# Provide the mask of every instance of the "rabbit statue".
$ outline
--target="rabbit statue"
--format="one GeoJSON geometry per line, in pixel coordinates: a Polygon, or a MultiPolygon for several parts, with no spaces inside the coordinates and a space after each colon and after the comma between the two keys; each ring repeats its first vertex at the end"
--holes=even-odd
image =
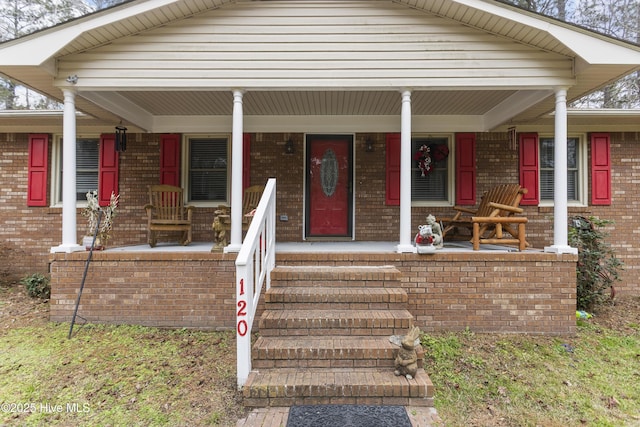
{"type": "Polygon", "coordinates": [[[400,342],[401,346],[395,359],[395,369],[394,374],[397,376],[402,375],[409,379],[415,378],[418,369],[417,358],[417,354],[415,349],[420,332],[419,327],[413,326],[400,342]]]}

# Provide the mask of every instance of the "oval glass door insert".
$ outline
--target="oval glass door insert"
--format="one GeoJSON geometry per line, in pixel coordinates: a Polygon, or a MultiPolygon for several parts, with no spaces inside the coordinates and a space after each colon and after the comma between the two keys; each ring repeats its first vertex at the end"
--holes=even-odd
{"type": "Polygon", "coordinates": [[[321,164],[320,175],[322,188],[324,193],[327,197],[331,197],[334,193],[336,189],[338,181],[339,173],[338,163],[335,152],[331,149],[329,149],[324,153],[321,164]]]}

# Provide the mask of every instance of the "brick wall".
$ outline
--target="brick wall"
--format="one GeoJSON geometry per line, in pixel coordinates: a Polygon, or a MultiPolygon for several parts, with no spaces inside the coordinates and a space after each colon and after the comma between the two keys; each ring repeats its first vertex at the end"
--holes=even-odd
{"type": "MultiPolygon", "coordinates": [[[[0,260],[0,270],[13,277],[35,272],[46,272],[50,248],[59,244],[61,239],[61,208],[26,207],[27,175],[27,134],[0,134],[0,143],[4,150],[0,162],[0,251],[7,255],[0,260]]],[[[611,137],[613,200],[612,206],[570,208],[570,214],[593,215],[616,221],[608,230],[611,234],[608,240],[626,265],[622,282],[616,286],[620,293],[640,293],[635,278],[640,268],[640,248],[635,244],[640,228],[640,219],[637,214],[640,202],[636,187],[640,168],[640,133],[612,133],[611,137]]],[[[300,241],[303,234],[304,154],[303,133],[258,133],[252,135],[251,156],[251,184],[263,183],[270,177],[277,178],[278,193],[277,197],[278,215],[288,215],[288,222],[277,221],[277,237],[279,241],[300,241]],[[284,154],[285,144],[290,139],[294,142],[295,154],[284,154]]],[[[357,240],[397,241],[399,207],[385,205],[385,134],[355,134],[355,235],[357,240]],[[374,152],[365,152],[365,142],[368,138],[374,142],[374,152]]],[[[147,186],[159,182],[159,134],[131,134],[126,152],[121,154],[120,181],[121,204],[109,245],[121,246],[146,243],[146,219],[143,207],[147,200],[147,186]]],[[[506,133],[482,133],[477,135],[477,181],[478,199],[483,191],[500,182],[518,182],[518,153],[509,147],[506,133]]],[[[553,243],[552,208],[527,206],[525,211],[528,218],[527,237],[533,247],[541,248],[553,243]]],[[[194,241],[212,241],[211,224],[214,208],[196,208],[194,215],[194,241]]],[[[412,229],[423,223],[427,214],[450,215],[451,209],[447,207],[415,207],[412,213],[412,229]]],[[[85,234],[85,219],[78,213],[78,240],[85,234]]]]}
{"type": "Polygon", "coordinates": [[[576,291],[575,256],[536,252],[520,253],[514,252],[501,254],[469,251],[456,253],[437,252],[432,255],[404,254],[279,254],[277,258],[278,265],[394,265],[402,272],[402,285],[409,295],[409,311],[414,315],[417,325],[426,331],[447,330],[463,330],[468,327],[477,332],[523,333],[536,334],[571,334],[575,332],[575,297],[576,291]]]}
{"type": "MultiPolygon", "coordinates": [[[[417,325],[426,331],[470,329],[477,332],[492,332],[564,335],[575,333],[575,256],[540,253],[496,253],[465,252],[461,253],[437,253],[433,255],[399,254],[278,254],[276,264],[284,265],[394,265],[401,271],[403,287],[409,295],[409,311],[414,315],[417,325]]],[[[235,328],[234,256],[214,253],[146,253],[97,252],[90,267],[78,314],[93,323],[131,323],[162,327],[235,328]]],[[[52,280],[51,321],[67,321],[71,318],[82,276],[86,254],[52,254],[52,280]]]]}
{"type": "Polygon", "coordinates": [[[17,279],[28,272],[47,272],[47,255],[51,247],[59,243],[60,234],[55,231],[60,229],[61,218],[58,211],[47,208],[34,208],[26,206],[28,158],[28,134],[0,134],[0,145],[2,149],[0,161],[0,251],[3,255],[0,261],[0,271],[11,280],[17,279]]]}
{"type": "MultiPolygon", "coordinates": [[[[233,329],[235,325],[235,256],[215,253],[152,253],[95,252],[86,278],[78,314],[90,323],[133,324],[158,327],[181,327],[215,329],[233,329]]],[[[51,259],[52,293],[50,307],[50,320],[69,322],[72,317],[85,266],[86,253],[81,252],[69,254],[52,254],[51,259]]]]}
{"type": "Polygon", "coordinates": [[[277,220],[277,239],[281,241],[298,241],[302,240],[304,173],[304,152],[303,135],[295,133],[276,134],[272,133],[268,134],[260,133],[252,135],[251,148],[251,185],[264,184],[270,178],[276,178],[277,186],[276,202],[278,215],[285,215],[289,218],[287,222],[277,220]],[[285,154],[285,144],[290,139],[294,145],[294,154],[285,154]]]}

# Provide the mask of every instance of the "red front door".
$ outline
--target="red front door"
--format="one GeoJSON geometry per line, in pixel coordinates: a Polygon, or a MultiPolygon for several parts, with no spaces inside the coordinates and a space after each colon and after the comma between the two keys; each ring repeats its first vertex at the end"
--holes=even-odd
{"type": "Polygon", "coordinates": [[[306,162],[307,177],[306,218],[306,237],[351,237],[352,223],[352,153],[353,137],[349,135],[308,135],[307,139],[306,162]]]}

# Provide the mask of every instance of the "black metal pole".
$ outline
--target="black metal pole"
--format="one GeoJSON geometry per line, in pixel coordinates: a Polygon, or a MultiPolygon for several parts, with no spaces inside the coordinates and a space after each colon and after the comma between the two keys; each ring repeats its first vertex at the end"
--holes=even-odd
{"type": "Polygon", "coordinates": [[[77,315],[78,310],[80,301],[86,278],[88,270],[89,265],[91,261],[94,247],[100,225],[103,212],[99,209],[98,215],[98,219],[94,233],[92,242],[87,260],[85,264],[85,267],[81,283],[77,298],[75,307],[69,331],[68,338],[69,339],[71,338],[73,329],[77,315]]]}

